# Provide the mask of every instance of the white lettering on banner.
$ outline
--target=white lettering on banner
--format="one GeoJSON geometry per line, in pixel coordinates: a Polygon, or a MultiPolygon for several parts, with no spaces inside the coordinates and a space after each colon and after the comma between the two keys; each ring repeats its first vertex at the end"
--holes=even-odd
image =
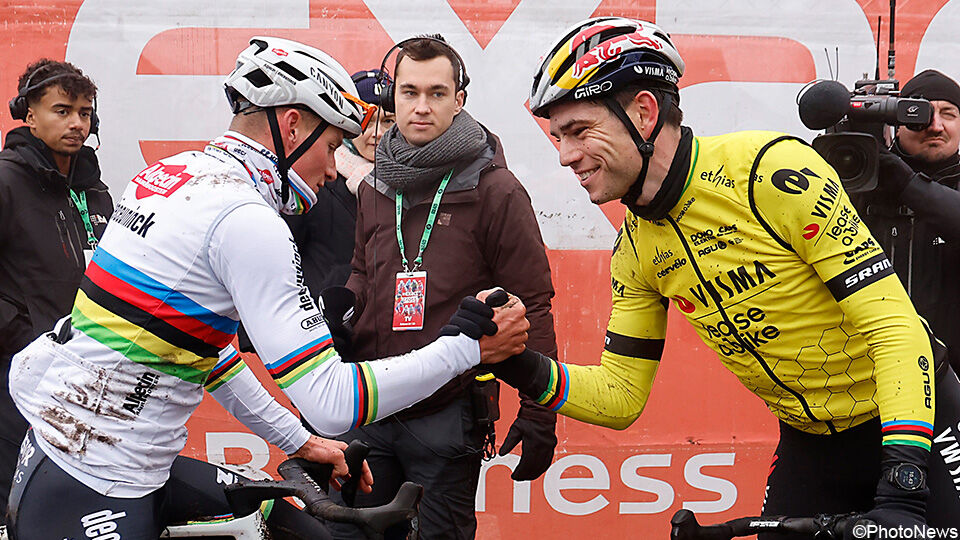
{"type": "MultiPolygon", "coordinates": [[[[606,464],[597,457],[586,454],[571,454],[558,459],[543,476],[543,493],[548,504],[558,513],[575,516],[591,515],[607,506],[610,501],[601,493],[586,502],[572,502],[563,495],[564,490],[592,490],[605,491],[610,489],[610,478],[606,464]],[[574,467],[585,467],[591,476],[562,478],[563,473],[574,467]]],[[[619,503],[619,514],[656,514],[667,511],[676,501],[676,491],[673,485],[663,480],[642,476],[637,472],[642,468],[664,468],[672,466],[672,454],[640,454],[626,458],[620,467],[620,480],[624,486],[636,491],[656,495],[656,500],[649,502],[626,501],[619,503]]],[[[683,507],[699,513],[717,513],[731,509],[738,499],[738,488],[729,480],[705,474],[702,469],[706,467],[729,467],[735,463],[735,453],[699,453],[688,458],[684,466],[684,481],[688,486],[719,495],[718,499],[706,501],[683,501],[683,507]]],[[[482,463],[476,499],[476,511],[487,512],[487,471],[495,466],[505,466],[512,471],[520,460],[518,456],[512,454],[482,463]]],[[[513,513],[530,513],[531,501],[530,482],[513,482],[513,513]]]]}
{"type": "Polygon", "coordinates": [[[672,454],[649,454],[632,456],[623,462],[620,471],[621,481],[628,487],[634,490],[657,495],[657,499],[650,502],[620,502],[619,507],[620,514],[656,514],[667,510],[673,505],[675,494],[673,487],[668,483],[662,480],[642,476],[637,473],[639,468],[652,467],[670,467],[672,454]]]}
{"type": "Polygon", "coordinates": [[[243,432],[205,432],[207,462],[222,466],[248,478],[269,480],[273,478],[263,469],[269,464],[270,452],[268,444],[262,439],[254,434],[243,432]],[[245,450],[250,453],[250,460],[241,464],[228,464],[225,455],[226,448],[233,448],[245,450]]]}
{"type": "Polygon", "coordinates": [[[695,488],[720,494],[720,498],[715,501],[687,501],[683,503],[683,508],[698,513],[718,513],[731,509],[737,499],[738,492],[736,485],[728,480],[704,474],[701,469],[705,467],[722,466],[732,466],[735,461],[735,453],[722,453],[702,454],[691,457],[684,466],[684,478],[689,485],[695,488]]]}
{"type": "MultiPolygon", "coordinates": [[[[515,454],[509,454],[505,456],[497,456],[491,460],[482,462],[475,502],[475,508],[477,512],[482,512],[486,511],[486,481],[487,471],[494,466],[504,466],[508,468],[510,472],[514,471],[520,460],[519,456],[515,454]]],[[[523,482],[512,482],[513,486],[513,502],[512,511],[516,514],[530,514],[531,482],[525,481],[523,482]]]]}
{"type": "Polygon", "coordinates": [[[580,503],[570,501],[563,496],[562,491],[567,490],[607,490],[610,486],[609,474],[603,461],[595,456],[580,454],[566,456],[556,461],[545,473],[543,485],[544,496],[550,506],[556,511],[567,515],[580,516],[594,513],[605,507],[610,502],[602,495],[597,495],[588,501],[580,503]],[[587,477],[575,477],[561,478],[563,472],[570,468],[578,466],[587,468],[591,475],[587,477]]]}

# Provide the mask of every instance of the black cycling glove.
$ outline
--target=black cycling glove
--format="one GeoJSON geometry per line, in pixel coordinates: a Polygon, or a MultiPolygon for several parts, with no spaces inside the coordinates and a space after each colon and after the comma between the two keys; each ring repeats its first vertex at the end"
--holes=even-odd
{"type": "Polygon", "coordinates": [[[498,452],[500,456],[506,456],[517,444],[522,442],[520,461],[512,473],[511,478],[516,481],[528,481],[536,479],[544,473],[551,465],[557,441],[556,432],[556,413],[530,400],[523,400],[516,418],[511,427],[498,452]]]}
{"type": "Polygon", "coordinates": [[[491,336],[497,333],[498,327],[493,321],[494,314],[493,309],[473,296],[469,296],[462,300],[459,307],[450,320],[448,324],[441,328],[439,336],[455,336],[462,333],[473,339],[478,340],[485,335],[491,336]]]}
{"type": "Polygon", "coordinates": [[[350,320],[353,316],[356,297],[353,291],[345,287],[329,287],[321,291],[318,301],[321,312],[331,333],[336,351],[343,361],[352,361],[353,353],[352,341],[354,332],[350,320]]]}
{"type": "Polygon", "coordinates": [[[928,451],[920,448],[897,445],[883,446],[881,468],[881,477],[878,483],[873,509],[862,517],[886,528],[925,526],[926,502],[930,492],[926,484],[928,451]]]}

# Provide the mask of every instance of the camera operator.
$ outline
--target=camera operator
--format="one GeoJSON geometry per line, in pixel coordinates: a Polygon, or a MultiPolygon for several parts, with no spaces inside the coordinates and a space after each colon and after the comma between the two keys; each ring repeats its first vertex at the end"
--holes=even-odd
{"type": "Polygon", "coordinates": [[[955,370],[960,364],[960,320],[953,313],[960,298],[960,282],[952,275],[960,261],[960,192],[956,192],[960,173],[960,86],[953,80],[936,70],[925,70],[903,85],[901,97],[922,98],[931,101],[933,110],[930,124],[920,132],[899,126],[891,152],[882,152],[880,158],[879,189],[853,198],[866,223],[886,252],[920,315],[927,319],[937,337],[948,345],[955,370]]]}

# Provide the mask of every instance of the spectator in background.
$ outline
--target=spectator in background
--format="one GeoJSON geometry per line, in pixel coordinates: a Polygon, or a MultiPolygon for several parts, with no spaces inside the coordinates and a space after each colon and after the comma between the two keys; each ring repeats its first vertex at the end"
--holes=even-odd
{"type": "MultiPolygon", "coordinates": [[[[406,353],[430,343],[457,308],[459,297],[499,285],[519,296],[528,310],[530,347],[543,346],[555,357],[556,343],[551,310],[552,287],[549,264],[529,196],[507,167],[500,140],[462,109],[469,80],[457,53],[438,36],[403,41],[394,71],[395,85],[384,93],[382,105],[397,112],[396,123],[377,145],[375,175],[367,176],[358,189],[357,243],[348,286],[357,296],[353,360],[360,361],[406,353]],[[431,232],[424,248],[425,229],[431,232]]],[[[403,411],[341,436],[346,441],[358,438],[372,446],[368,461],[377,480],[372,494],[357,495],[359,506],[373,506],[390,501],[403,481],[418,482],[426,488],[419,515],[420,537],[426,540],[441,538],[474,538],[476,530],[475,499],[483,447],[490,452],[488,430],[479,426],[469,395],[477,387],[473,370],[451,381],[428,398],[403,411]]],[[[522,440],[522,456],[512,475],[515,480],[533,480],[550,466],[556,444],[554,413],[526,399],[499,452],[508,453],[522,440]]],[[[356,538],[358,533],[331,524],[335,538],[356,538]]],[[[405,537],[403,531],[387,538],[405,537]]]]}
{"type": "Polygon", "coordinates": [[[5,519],[7,500],[20,446],[28,425],[12,403],[8,390],[8,374],[11,357],[70,311],[88,260],[112,213],[113,205],[106,185],[101,181],[99,164],[93,149],[83,145],[88,136],[98,130],[95,109],[96,85],[73,64],[43,59],[28,66],[18,80],[18,93],[10,103],[11,117],[26,124],[7,133],[4,147],[0,155],[0,523],[5,519]]]}
{"type": "MultiPolygon", "coordinates": [[[[394,113],[378,111],[376,121],[372,121],[360,135],[352,140],[346,138],[335,153],[338,176],[335,181],[326,183],[319,191],[316,206],[308,213],[296,216],[283,216],[292,232],[302,259],[304,278],[309,289],[315,298],[326,288],[345,285],[350,273],[350,262],[353,255],[357,207],[356,193],[359,183],[373,168],[374,152],[379,138],[396,122],[394,113]]],[[[388,80],[378,80],[379,70],[356,72],[352,77],[357,87],[360,99],[370,104],[379,106],[382,89],[388,80]]]]}

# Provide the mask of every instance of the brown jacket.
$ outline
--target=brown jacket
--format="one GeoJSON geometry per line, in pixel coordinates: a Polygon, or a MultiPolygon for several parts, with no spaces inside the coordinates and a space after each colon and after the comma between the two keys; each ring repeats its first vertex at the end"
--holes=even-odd
{"type": "MultiPolygon", "coordinates": [[[[441,200],[434,228],[423,256],[423,270],[427,272],[426,310],[423,330],[394,332],[392,326],[396,275],[402,268],[395,228],[395,192],[383,182],[377,182],[375,190],[371,174],[360,186],[358,194],[357,234],[351,275],[346,285],[357,295],[357,314],[354,326],[354,360],[362,361],[399,355],[424,346],[435,340],[441,327],[447,323],[463,297],[497,286],[519,296],[526,306],[530,327],[528,346],[555,359],[557,351],[551,304],[554,293],[548,260],[529,196],[520,183],[508,169],[499,139],[487,131],[489,147],[473,162],[458,165],[441,200]]],[[[405,197],[401,225],[408,259],[411,265],[415,258],[437,184],[421,193],[405,197]]],[[[468,372],[444,386],[432,396],[401,413],[405,417],[415,417],[436,412],[462,392],[475,374],[468,372]]]]}

